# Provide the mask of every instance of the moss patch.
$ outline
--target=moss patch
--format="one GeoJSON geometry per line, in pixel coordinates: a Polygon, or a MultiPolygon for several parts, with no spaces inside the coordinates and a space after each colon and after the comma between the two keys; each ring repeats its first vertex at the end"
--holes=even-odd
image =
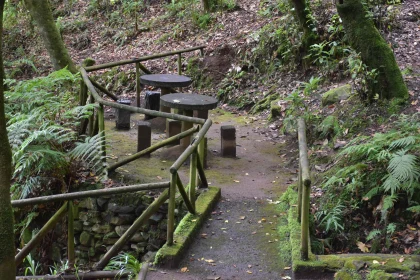
{"type": "Polygon", "coordinates": [[[195,234],[201,227],[206,216],[208,215],[215,204],[220,199],[221,193],[220,188],[214,187],[209,187],[207,191],[203,192],[198,198],[196,202],[196,210],[197,214],[193,215],[189,213],[181,220],[174,233],[174,244],[171,246],[165,245],[157,252],[154,264],[159,266],[172,267],[176,266],[178,261],[180,261],[182,255],[187,248],[195,234]]]}

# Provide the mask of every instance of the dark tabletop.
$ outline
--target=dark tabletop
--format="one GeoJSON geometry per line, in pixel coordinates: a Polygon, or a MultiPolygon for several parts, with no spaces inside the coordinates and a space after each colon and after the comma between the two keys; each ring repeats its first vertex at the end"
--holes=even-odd
{"type": "Polygon", "coordinates": [[[156,87],[168,87],[166,88],[175,87],[184,87],[189,85],[193,82],[192,81],[189,77],[180,75],[172,74],[151,74],[147,75],[144,75],[140,77],[140,83],[143,84],[156,87]]]}
{"type": "Polygon", "coordinates": [[[170,94],[161,96],[160,104],[171,108],[187,110],[208,110],[216,108],[218,103],[217,99],[209,96],[196,94],[178,93],[170,94]]]}

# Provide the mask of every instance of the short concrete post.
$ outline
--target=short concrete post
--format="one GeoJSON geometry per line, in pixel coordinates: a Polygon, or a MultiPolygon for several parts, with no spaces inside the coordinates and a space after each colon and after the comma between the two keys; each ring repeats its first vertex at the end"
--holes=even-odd
{"type": "MultiPolygon", "coordinates": [[[[145,109],[156,110],[154,111],[159,111],[160,107],[160,92],[152,91],[146,91],[145,94],[145,109]]],[[[152,119],[156,117],[146,115],[145,118],[145,120],[152,119]]]]}
{"type": "MultiPolygon", "coordinates": [[[[166,134],[167,138],[171,137],[177,134],[181,133],[181,128],[182,122],[180,121],[175,120],[167,119],[166,126],[166,134]]],[[[180,143],[179,139],[178,141],[177,141],[172,144],[176,145],[179,145],[180,143]]]]}
{"type": "MultiPolygon", "coordinates": [[[[116,128],[119,129],[130,129],[130,111],[119,109],[115,109],[116,111],[116,128]]],[[[127,105],[131,105],[131,100],[121,99],[117,101],[120,104],[127,105]]]]}
{"type": "MultiPolygon", "coordinates": [[[[137,123],[138,131],[138,135],[137,152],[141,151],[151,146],[151,126],[149,122],[140,121],[138,122],[137,123]]],[[[146,157],[150,157],[150,153],[143,156],[146,157]]]]}
{"type": "Polygon", "coordinates": [[[224,157],[236,157],[236,130],[234,126],[230,125],[224,125],[226,126],[221,126],[221,155],[224,157]]]}

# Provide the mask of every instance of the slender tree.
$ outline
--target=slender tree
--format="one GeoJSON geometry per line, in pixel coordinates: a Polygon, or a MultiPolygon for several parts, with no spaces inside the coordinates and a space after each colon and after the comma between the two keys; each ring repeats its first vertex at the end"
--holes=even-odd
{"type": "Polygon", "coordinates": [[[77,72],[76,68],[68,53],[60,34],[56,26],[54,19],[52,15],[52,11],[48,0],[24,0],[25,5],[39,30],[41,36],[45,46],[49,54],[55,70],[59,70],[67,66],[69,70],[73,73],[77,72]]]}
{"type": "Polygon", "coordinates": [[[342,20],[345,31],[351,45],[355,50],[361,54],[362,61],[371,69],[378,69],[378,76],[376,81],[369,84],[370,92],[369,98],[372,99],[377,93],[383,99],[399,98],[404,99],[408,99],[408,90],[405,84],[400,70],[396,62],[393,52],[387,43],[382,37],[374,25],[373,20],[369,17],[365,8],[360,0],[339,0],[336,5],[339,14],[342,20]]]}
{"type": "MultiPolygon", "coordinates": [[[[15,252],[14,245],[13,216],[10,198],[10,186],[12,170],[12,155],[7,135],[4,102],[4,87],[0,85],[0,278],[3,280],[15,280],[15,265],[14,256],[15,252]]],[[[5,0],[0,0],[0,80],[3,81],[4,76],[2,55],[3,27],[3,13],[5,0]]]]}

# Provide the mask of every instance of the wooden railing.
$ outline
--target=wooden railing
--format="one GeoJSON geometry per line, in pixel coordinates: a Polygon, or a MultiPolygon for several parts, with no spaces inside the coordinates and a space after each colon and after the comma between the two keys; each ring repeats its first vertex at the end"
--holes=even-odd
{"type": "MultiPolygon", "coordinates": [[[[198,46],[190,48],[176,51],[175,51],[158,54],[125,60],[86,67],[85,70],[89,72],[130,64],[135,64],[136,70],[136,87],[137,107],[140,107],[140,94],[141,90],[140,81],[140,70],[147,74],[151,74],[151,71],[146,68],[141,62],[176,55],[178,56],[177,62],[178,74],[181,75],[182,73],[182,54],[199,50],[201,55],[204,56],[204,48],[207,46],[198,46]]],[[[116,101],[117,97],[109,92],[106,88],[102,86],[95,82],[93,82],[96,87],[116,101]]],[[[83,98],[80,99],[83,100],[83,98]]]]}
{"type": "MultiPolygon", "coordinates": [[[[192,128],[153,145],[139,152],[108,167],[108,171],[113,171],[117,168],[178,140],[196,133],[190,144],[173,164],[170,169],[170,180],[166,182],[153,183],[87,191],[60,194],[12,201],[13,208],[55,202],[64,202],[61,207],[40,230],[19,252],[14,259],[18,266],[35,246],[39,244],[43,237],[67,214],[68,218],[68,236],[67,255],[70,267],[75,263],[73,216],[73,200],[91,197],[96,197],[136,191],[159,189],[164,189],[157,199],[137,218],[129,228],[95,265],[94,269],[99,271],[89,273],[89,279],[103,278],[103,275],[110,272],[101,271],[135,233],[164,202],[169,199],[167,226],[167,245],[172,245],[175,226],[175,195],[178,190],[189,212],[195,215],[195,192],[197,186],[208,187],[204,169],[205,143],[205,136],[212,123],[210,119],[203,119],[145,109],[121,104],[103,99],[96,91],[96,87],[116,101],[115,96],[97,84],[89,77],[88,72],[131,63],[136,63],[136,67],[146,72],[140,62],[147,60],[173,55],[178,55],[178,65],[180,70],[181,53],[197,50],[203,50],[204,46],[189,49],[100,65],[79,69],[82,77],[81,90],[81,104],[84,105],[89,97],[89,102],[99,104],[94,115],[87,121],[87,126],[91,135],[99,134],[105,137],[104,106],[110,107],[147,115],[172,119],[197,124],[192,128]],[[189,184],[185,189],[178,173],[180,168],[190,157],[189,184]]],[[[104,162],[106,160],[106,147],[103,143],[101,147],[104,162]]],[[[40,279],[39,276],[25,276],[25,279],[40,279]]],[[[65,275],[66,279],[78,279],[73,275],[65,275]]],[[[46,279],[62,279],[51,276],[41,276],[46,279]]],[[[139,82],[139,76],[135,79],[139,82]]]]}
{"type": "Polygon", "coordinates": [[[301,260],[309,260],[309,217],[310,193],[311,184],[310,173],[307,147],[306,132],[306,127],[305,122],[301,117],[298,121],[298,132],[299,154],[299,166],[298,189],[298,206],[297,210],[298,214],[298,220],[301,224],[301,260]]]}

